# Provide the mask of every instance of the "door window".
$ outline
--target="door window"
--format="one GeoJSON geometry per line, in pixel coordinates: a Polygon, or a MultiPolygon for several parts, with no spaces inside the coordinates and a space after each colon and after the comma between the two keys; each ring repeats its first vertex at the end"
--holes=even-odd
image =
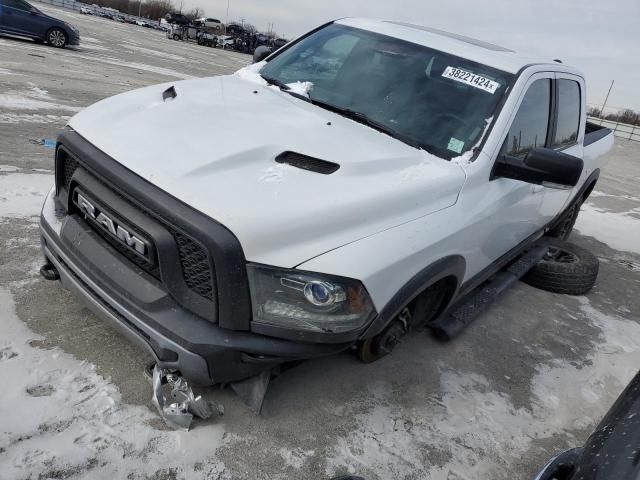
{"type": "Polygon", "coordinates": [[[581,107],[580,96],[580,87],[577,81],[563,79],[557,80],[558,98],[558,108],[557,126],[553,143],[553,148],[561,148],[575,144],[577,140],[580,121],[580,111],[581,107]]]}
{"type": "Polygon", "coordinates": [[[5,7],[13,8],[13,9],[25,11],[30,11],[31,9],[31,5],[22,0],[2,0],[4,4],[5,7]]]}
{"type": "Polygon", "coordinates": [[[545,146],[549,123],[551,100],[551,79],[539,79],[532,83],[524,97],[501,150],[501,154],[517,156],[523,156],[534,148],[545,146]]]}

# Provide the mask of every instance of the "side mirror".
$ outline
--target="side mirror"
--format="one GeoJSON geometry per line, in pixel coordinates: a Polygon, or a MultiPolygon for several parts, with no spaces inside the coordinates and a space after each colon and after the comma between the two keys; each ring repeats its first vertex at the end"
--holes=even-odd
{"type": "Polygon", "coordinates": [[[256,48],[253,57],[253,63],[258,63],[262,61],[269,56],[272,52],[272,50],[268,47],[263,45],[256,48]]]}
{"type": "Polygon", "coordinates": [[[491,178],[501,177],[514,179],[551,188],[564,189],[569,189],[577,185],[583,170],[584,164],[582,159],[546,148],[537,148],[532,150],[523,158],[506,155],[500,155],[497,160],[492,173],[491,178]]]}
{"type": "Polygon", "coordinates": [[[29,13],[32,15],[36,15],[40,14],[40,11],[37,9],[33,7],[29,10],[29,13]]]}

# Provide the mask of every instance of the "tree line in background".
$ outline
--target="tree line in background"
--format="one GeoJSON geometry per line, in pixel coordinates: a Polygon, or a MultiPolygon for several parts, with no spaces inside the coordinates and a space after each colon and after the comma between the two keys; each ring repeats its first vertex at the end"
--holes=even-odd
{"type": "Polygon", "coordinates": [[[590,107],[588,110],[588,115],[594,117],[600,118],[616,122],[640,126],[640,113],[630,109],[624,109],[617,113],[611,113],[602,115],[601,109],[594,107],[590,107]]]}

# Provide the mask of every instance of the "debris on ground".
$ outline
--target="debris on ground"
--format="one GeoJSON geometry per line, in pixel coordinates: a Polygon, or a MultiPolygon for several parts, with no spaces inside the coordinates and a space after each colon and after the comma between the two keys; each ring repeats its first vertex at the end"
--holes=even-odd
{"type": "Polygon", "coordinates": [[[194,415],[204,420],[216,415],[221,416],[225,413],[222,404],[210,403],[200,395],[196,396],[186,380],[181,376],[173,371],[161,368],[155,365],[153,371],[153,391],[152,402],[156,407],[166,424],[172,429],[189,431],[194,415]],[[168,398],[165,394],[165,385],[171,388],[168,398]]]}

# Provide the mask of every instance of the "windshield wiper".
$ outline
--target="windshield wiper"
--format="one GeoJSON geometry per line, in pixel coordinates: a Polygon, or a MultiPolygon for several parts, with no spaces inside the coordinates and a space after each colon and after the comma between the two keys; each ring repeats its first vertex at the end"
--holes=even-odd
{"type": "Polygon", "coordinates": [[[296,92],[292,91],[290,86],[283,82],[277,79],[260,75],[267,83],[271,85],[276,86],[286,93],[294,97],[305,101],[310,103],[310,99],[306,96],[296,92]]]}
{"type": "Polygon", "coordinates": [[[287,91],[291,89],[289,86],[283,82],[277,79],[269,77],[262,75],[260,75],[268,84],[276,86],[283,90],[287,91]]]}
{"type": "Polygon", "coordinates": [[[334,112],[360,123],[375,129],[415,148],[427,150],[425,147],[415,140],[402,134],[380,122],[374,120],[362,113],[349,109],[341,107],[325,102],[313,99],[309,100],[313,104],[334,112]]]}

